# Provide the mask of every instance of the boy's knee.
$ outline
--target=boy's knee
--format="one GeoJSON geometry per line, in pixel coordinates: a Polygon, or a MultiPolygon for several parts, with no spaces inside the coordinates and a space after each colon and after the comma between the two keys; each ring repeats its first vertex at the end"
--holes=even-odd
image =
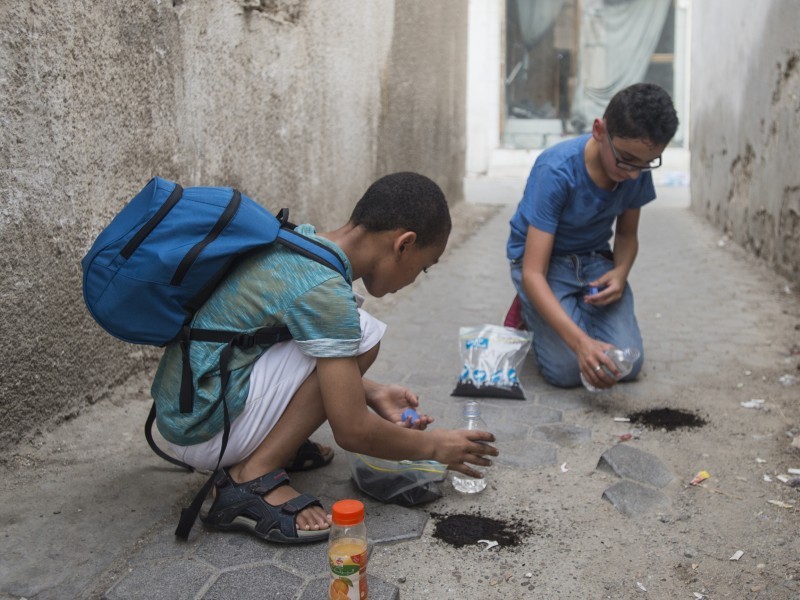
{"type": "Polygon", "coordinates": [[[534,332],[534,347],[537,365],[542,376],[548,383],[557,387],[569,388],[581,385],[579,367],[576,355],[559,339],[543,340],[540,337],[539,344],[536,344],[536,336],[534,332]]]}
{"type": "Polygon", "coordinates": [[[541,374],[548,383],[554,386],[564,388],[573,388],[581,385],[580,372],[576,360],[573,358],[554,364],[539,363],[539,369],[541,374]]]}

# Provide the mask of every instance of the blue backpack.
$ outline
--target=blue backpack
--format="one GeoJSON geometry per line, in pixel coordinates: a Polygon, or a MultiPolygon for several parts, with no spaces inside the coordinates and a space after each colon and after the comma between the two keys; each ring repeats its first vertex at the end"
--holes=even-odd
{"type": "Polygon", "coordinates": [[[197,187],[184,189],[176,183],[155,177],[135,196],[100,234],[82,261],[84,299],[91,315],[107,331],[119,339],[132,343],[164,346],[181,337],[195,312],[207,299],[235,259],[248,252],[278,242],[328,266],[346,277],[345,267],[332,250],[294,231],[285,209],[275,216],[237,190],[218,187],[197,187]]]}
{"type": "MultiPolygon", "coordinates": [[[[188,358],[190,342],[226,343],[220,357],[221,393],[217,402],[222,402],[225,424],[221,457],[224,453],[230,426],[225,398],[228,376],[227,365],[234,347],[247,348],[291,339],[287,327],[264,327],[251,334],[234,331],[193,329],[190,325],[193,316],[208,298],[236,260],[249,252],[279,243],[337,271],[349,282],[344,264],[330,248],[296,232],[288,219],[288,210],[283,209],[275,216],[236,189],[220,187],[196,187],[184,189],[177,183],[155,177],[133,198],[100,234],[82,261],[84,299],[91,316],[110,334],[130,343],[163,346],[179,340],[183,354],[183,371],[179,403],[181,412],[191,412],[193,399],[192,374],[188,358]]],[[[191,470],[189,466],[160,451],[152,437],[151,430],[155,417],[155,403],[145,425],[146,438],[152,449],[165,460],[191,470]]]]}

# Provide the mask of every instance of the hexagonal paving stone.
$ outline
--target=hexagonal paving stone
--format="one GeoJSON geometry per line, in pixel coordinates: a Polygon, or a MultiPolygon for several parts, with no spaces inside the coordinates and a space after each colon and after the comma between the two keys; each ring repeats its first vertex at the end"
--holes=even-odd
{"type": "Polygon", "coordinates": [[[203,596],[203,600],[228,600],[232,599],[241,600],[284,600],[295,597],[304,586],[304,579],[272,565],[256,565],[233,570],[222,573],[219,577],[203,596]]]}
{"type": "Polygon", "coordinates": [[[674,477],[667,467],[654,455],[626,444],[617,444],[602,454],[596,469],[610,472],[620,477],[651,485],[660,488],[669,483],[674,477]]]}
{"type": "Polygon", "coordinates": [[[393,504],[385,504],[375,501],[366,501],[366,517],[365,522],[370,543],[381,543],[415,539],[421,536],[429,516],[424,510],[408,508],[393,504]]]}
{"type": "Polygon", "coordinates": [[[607,488],[602,494],[602,498],[608,501],[620,512],[628,516],[634,516],[652,511],[653,509],[669,505],[669,499],[660,491],[630,480],[623,480],[607,488]]]}
{"type": "Polygon", "coordinates": [[[518,405],[510,406],[507,410],[503,418],[509,421],[516,421],[533,426],[549,423],[561,422],[563,419],[563,415],[561,411],[553,408],[542,406],[529,402],[525,402],[518,405]]]}
{"type": "Polygon", "coordinates": [[[139,564],[103,596],[108,600],[152,600],[154,596],[154,590],[158,590],[159,597],[177,600],[189,600],[195,598],[198,593],[217,572],[211,567],[201,562],[188,559],[178,558],[139,564]]]}
{"type": "Polygon", "coordinates": [[[275,564],[287,567],[298,573],[302,573],[311,576],[319,574],[327,574],[328,570],[327,550],[328,546],[327,541],[312,544],[285,545],[275,559],[275,564]]]}
{"type": "Polygon", "coordinates": [[[591,439],[591,430],[575,425],[563,423],[552,423],[539,426],[532,428],[531,434],[533,439],[549,442],[562,447],[574,446],[591,439]]]}
{"type": "Polygon", "coordinates": [[[245,563],[268,562],[272,561],[278,550],[278,546],[260,540],[244,532],[212,532],[203,539],[192,554],[221,569],[245,563]]]}
{"type": "Polygon", "coordinates": [[[193,548],[197,541],[204,538],[205,533],[198,523],[192,531],[192,541],[187,542],[176,537],[172,527],[166,526],[160,530],[142,546],[131,562],[137,563],[148,562],[153,560],[165,558],[175,558],[180,557],[186,554],[191,554],[193,548]]]}
{"type": "Polygon", "coordinates": [[[591,409],[595,407],[596,400],[591,393],[583,389],[568,391],[547,393],[540,395],[539,402],[542,406],[546,406],[563,411],[586,409],[591,409]]]}
{"type": "Polygon", "coordinates": [[[545,443],[528,440],[513,440],[508,442],[499,441],[497,445],[500,455],[494,459],[498,463],[525,468],[532,468],[552,465],[556,463],[557,459],[557,450],[555,446],[545,443]]]}
{"type": "Polygon", "coordinates": [[[334,502],[343,499],[356,499],[366,503],[368,497],[355,486],[350,477],[350,472],[348,470],[346,479],[341,479],[327,482],[322,492],[319,497],[323,504],[329,512],[334,502]]]}
{"type": "Polygon", "coordinates": [[[504,440],[525,439],[528,435],[530,431],[530,426],[522,420],[510,419],[506,416],[505,418],[494,419],[487,423],[489,429],[495,436],[497,440],[504,440]]]}

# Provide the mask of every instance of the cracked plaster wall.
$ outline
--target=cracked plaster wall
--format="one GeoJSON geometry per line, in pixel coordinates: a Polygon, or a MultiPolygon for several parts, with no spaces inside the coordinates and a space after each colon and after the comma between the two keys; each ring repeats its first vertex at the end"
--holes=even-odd
{"type": "Polygon", "coordinates": [[[27,1],[0,3],[0,270],[1,402],[0,449],[18,442],[34,431],[79,413],[86,404],[109,399],[123,400],[128,380],[135,395],[150,378],[160,351],[118,342],[100,330],[89,317],[82,303],[80,261],[101,228],[153,174],[176,179],[187,185],[235,185],[271,209],[291,206],[293,222],[311,221],[322,229],[343,224],[356,201],[372,181],[387,172],[416,169],[440,183],[451,203],[461,200],[464,157],[466,45],[466,0],[442,3],[419,0],[170,0],[86,2],[52,4],[27,1]]]}
{"type": "Polygon", "coordinates": [[[691,185],[692,207],[740,244],[769,263],[779,272],[796,282],[800,282],[800,103],[800,3],[793,0],[767,0],[757,3],[741,0],[703,0],[692,4],[691,115],[691,185]]]}

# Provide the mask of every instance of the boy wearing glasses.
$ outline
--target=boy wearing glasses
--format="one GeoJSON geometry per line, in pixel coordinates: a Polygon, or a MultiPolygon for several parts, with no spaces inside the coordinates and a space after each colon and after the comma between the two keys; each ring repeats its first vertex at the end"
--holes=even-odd
{"type": "Polygon", "coordinates": [[[612,360],[604,353],[613,347],[638,349],[641,354],[626,380],[636,378],[643,362],[642,340],[634,312],[633,295],[627,280],[637,254],[640,208],[656,198],[650,170],[661,166],[661,154],[677,130],[678,117],[668,93],[656,84],[638,83],[617,92],[608,105],[602,119],[595,119],[591,133],[560,143],[544,151],[534,163],[524,193],[510,224],[507,254],[525,325],[533,332],[533,347],[541,374],[549,383],[563,388],[581,385],[580,374],[596,388],[609,388],[617,382],[601,366],[620,376],[612,360]]]}

